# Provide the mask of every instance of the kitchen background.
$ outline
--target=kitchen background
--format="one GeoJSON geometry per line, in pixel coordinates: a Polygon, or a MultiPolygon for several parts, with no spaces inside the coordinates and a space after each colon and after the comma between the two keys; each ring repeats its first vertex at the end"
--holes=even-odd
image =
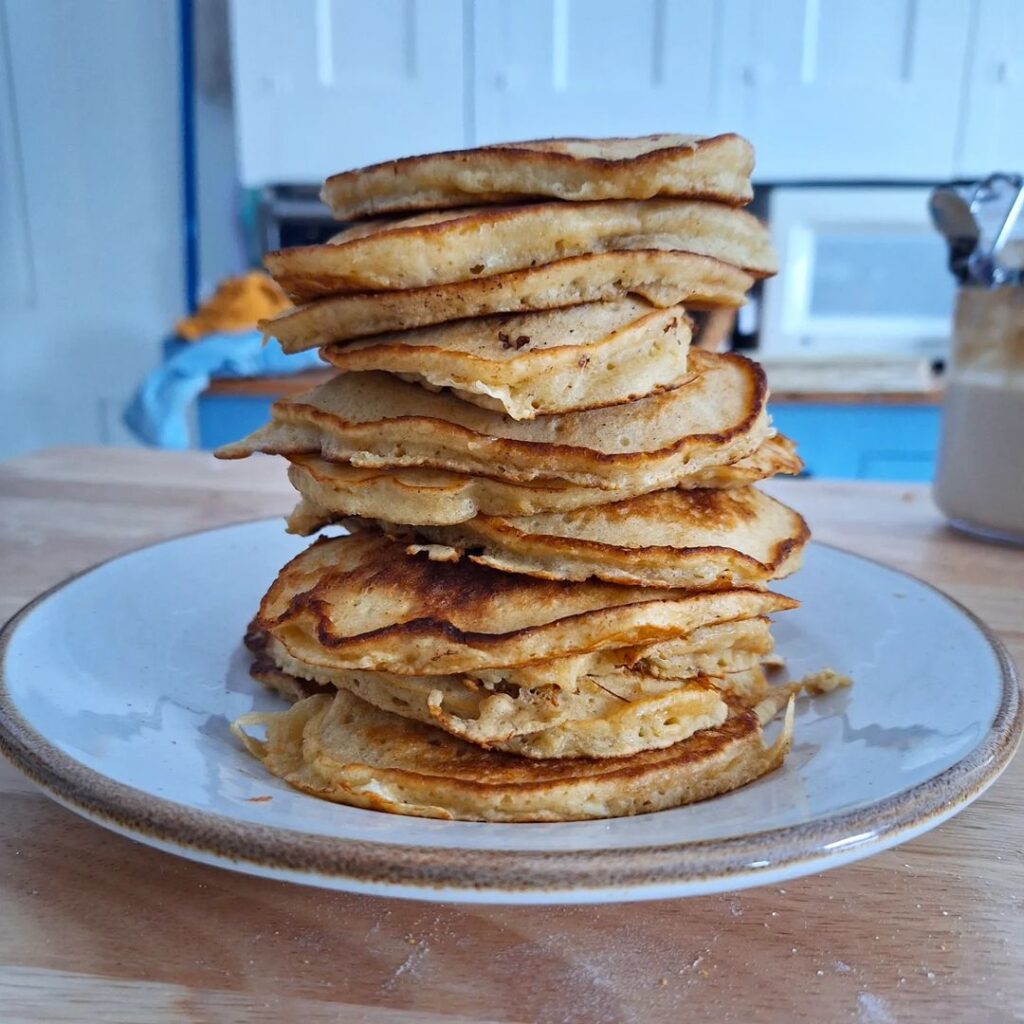
{"type": "MultiPolygon", "coordinates": [[[[122,422],[123,411],[145,375],[185,344],[171,339],[177,321],[269,248],[326,238],[335,229],[316,199],[317,185],[330,172],[410,153],[545,136],[739,131],[757,147],[755,211],[768,219],[782,267],[727,329],[731,345],[754,349],[774,383],[773,415],[780,428],[798,440],[812,475],[920,480],[932,475],[954,290],[943,240],[931,225],[926,199],[935,184],[1024,169],[1024,1],[1013,0],[315,0],[0,0],[0,458],[53,444],[139,443],[122,422]]],[[[213,380],[189,411],[192,443],[207,448],[262,423],[273,395],[306,382],[276,373],[261,379],[213,380]]]]}

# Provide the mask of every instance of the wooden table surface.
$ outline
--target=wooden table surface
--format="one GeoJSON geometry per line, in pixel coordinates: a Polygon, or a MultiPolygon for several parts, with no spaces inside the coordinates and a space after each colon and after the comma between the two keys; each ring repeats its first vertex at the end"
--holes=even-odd
{"type": "MultiPolygon", "coordinates": [[[[490,908],[403,902],[306,889],[193,864],[115,836],[53,804],[5,763],[0,766],[0,1013],[3,1024],[24,1021],[522,1021],[537,1022],[716,1021],[992,1022],[1024,1019],[1024,755],[980,801],[930,834],[859,864],[776,886],[705,898],[585,908],[490,908]]],[[[224,465],[203,454],[64,449],[0,464],[0,616],[5,618],[31,597],[69,574],[118,552],[187,530],[284,512],[291,500],[281,466],[269,458],[224,465]]],[[[922,487],[795,481],[770,487],[805,513],[819,537],[909,571],[941,586],[984,618],[1024,661],[1024,551],[977,543],[946,530],[922,487]]]]}

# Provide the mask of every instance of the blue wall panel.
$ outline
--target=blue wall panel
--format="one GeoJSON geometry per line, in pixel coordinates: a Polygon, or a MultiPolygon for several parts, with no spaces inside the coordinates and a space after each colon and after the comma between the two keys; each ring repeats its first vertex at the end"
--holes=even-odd
{"type": "Polygon", "coordinates": [[[934,406],[791,404],[770,407],[776,428],[796,441],[811,476],[824,478],[927,481],[932,478],[938,445],[940,409],[934,406]]]}
{"type": "Polygon", "coordinates": [[[208,450],[243,437],[265,424],[270,418],[270,409],[273,401],[270,397],[255,396],[207,395],[200,398],[198,404],[198,421],[200,444],[202,448],[208,450]]]}

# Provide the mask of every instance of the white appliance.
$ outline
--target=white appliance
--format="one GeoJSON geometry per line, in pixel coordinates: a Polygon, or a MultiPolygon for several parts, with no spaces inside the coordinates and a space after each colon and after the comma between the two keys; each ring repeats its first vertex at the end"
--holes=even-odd
{"type": "Polygon", "coordinates": [[[926,187],[816,187],[773,188],[768,202],[769,227],[779,260],[779,274],[765,282],[758,348],[764,355],[815,359],[855,355],[883,356],[895,359],[943,359],[948,351],[955,282],[947,267],[946,244],[930,222],[927,203],[930,189],[926,187]]]}

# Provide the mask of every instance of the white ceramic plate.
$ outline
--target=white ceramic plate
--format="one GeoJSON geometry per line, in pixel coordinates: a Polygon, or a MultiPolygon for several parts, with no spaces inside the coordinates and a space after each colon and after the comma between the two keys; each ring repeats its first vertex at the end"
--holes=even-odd
{"type": "Polygon", "coordinates": [[[854,689],[803,702],[797,715],[795,745],[783,769],[735,793],[685,808],[631,818],[583,823],[502,825],[407,818],[336,805],[299,794],[266,773],[230,736],[228,722],[243,712],[280,705],[250,680],[240,638],[257,602],[279,567],[306,543],[286,535],[276,519],[186,536],[112,560],[44,595],[9,622],[1,637],[0,748],[62,804],[115,831],[195,860],[296,882],[393,896],[485,902],[591,902],[701,894],[774,882],[857,860],[932,828],[976,798],[1003,770],[1021,737],[1021,695],[1006,653],[968,612],[923,582],[839,550],[812,545],[802,572],[778,588],[803,600],[802,609],[778,617],[775,635],[793,677],[827,665],[854,676],[854,689]]]}

